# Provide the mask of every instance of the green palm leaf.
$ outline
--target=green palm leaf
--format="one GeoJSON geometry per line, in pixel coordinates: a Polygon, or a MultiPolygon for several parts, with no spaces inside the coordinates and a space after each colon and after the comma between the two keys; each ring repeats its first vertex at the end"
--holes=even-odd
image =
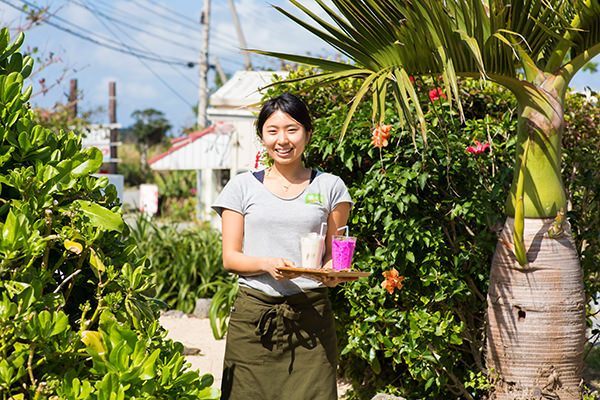
{"type": "MultiPolygon", "coordinates": [[[[329,82],[350,77],[364,80],[360,95],[353,100],[350,110],[357,109],[356,99],[362,99],[369,91],[374,100],[373,123],[381,123],[385,114],[383,98],[391,85],[401,119],[415,129],[415,124],[423,123],[420,107],[415,103],[416,93],[409,79],[397,79],[402,75],[441,75],[448,101],[456,105],[462,116],[457,80],[461,77],[484,77],[506,86],[518,95],[524,93],[519,81],[533,82],[543,78],[544,74],[560,72],[566,86],[575,72],[600,51],[600,5],[598,0],[417,0],[332,0],[326,4],[324,0],[313,0],[331,20],[325,20],[298,0],[289,0],[299,11],[310,18],[310,23],[280,7],[276,7],[281,13],[340,51],[351,63],[339,62],[306,56],[256,50],[251,51],[323,69],[324,74],[306,78],[329,82]],[[407,113],[413,102],[418,118],[413,118],[407,113]],[[379,75],[382,70],[390,73],[379,75]]],[[[340,135],[345,134],[346,122],[340,135]]]]}

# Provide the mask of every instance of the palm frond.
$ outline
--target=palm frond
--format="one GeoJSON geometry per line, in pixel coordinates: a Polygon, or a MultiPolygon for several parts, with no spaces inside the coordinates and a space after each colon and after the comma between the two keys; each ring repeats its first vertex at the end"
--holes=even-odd
{"type": "MultiPolygon", "coordinates": [[[[360,100],[370,91],[373,102],[373,123],[381,123],[385,113],[385,96],[391,87],[401,119],[413,128],[420,124],[423,136],[425,131],[423,113],[417,100],[418,96],[408,76],[441,75],[448,101],[462,112],[457,81],[460,76],[489,78],[525,95],[527,91],[521,88],[519,67],[525,72],[525,81],[533,82],[545,73],[554,73],[568,62],[572,61],[563,72],[567,78],[578,62],[583,62],[600,40],[600,0],[329,0],[314,0],[329,19],[325,19],[307,7],[305,1],[289,0],[297,9],[310,18],[310,23],[279,7],[275,7],[290,19],[331,45],[347,57],[351,64],[303,56],[264,51],[255,52],[321,68],[326,73],[348,72],[343,75],[321,75],[324,83],[348,77],[363,79],[363,85],[351,105],[349,115],[353,114],[360,100]],[[411,106],[416,110],[416,119],[409,114],[411,106]]],[[[348,119],[342,131],[343,136],[348,125],[348,119]]]]}

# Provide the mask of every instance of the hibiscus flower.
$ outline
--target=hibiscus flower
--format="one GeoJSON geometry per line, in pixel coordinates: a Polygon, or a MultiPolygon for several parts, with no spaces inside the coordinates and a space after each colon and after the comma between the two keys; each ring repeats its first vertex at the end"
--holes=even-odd
{"type": "Polygon", "coordinates": [[[389,294],[393,294],[394,290],[396,289],[400,290],[403,286],[403,281],[405,278],[404,276],[400,276],[398,272],[394,267],[388,271],[382,273],[385,279],[380,285],[386,290],[387,290],[389,294]]]}
{"type": "Polygon", "coordinates": [[[432,89],[429,92],[429,97],[432,102],[441,98],[446,99],[447,97],[440,87],[432,89]]]}
{"type": "Polygon", "coordinates": [[[386,147],[389,143],[388,144],[388,140],[391,135],[391,125],[377,125],[372,133],[372,145],[378,148],[386,147]]]}
{"type": "Polygon", "coordinates": [[[467,146],[466,151],[472,154],[477,155],[481,154],[485,152],[490,149],[490,144],[488,143],[482,143],[476,140],[474,140],[475,146],[467,146]]]}

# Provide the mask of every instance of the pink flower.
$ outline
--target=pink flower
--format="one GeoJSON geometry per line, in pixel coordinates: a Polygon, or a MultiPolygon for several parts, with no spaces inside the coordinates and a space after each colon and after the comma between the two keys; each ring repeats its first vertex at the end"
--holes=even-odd
{"type": "Polygon", "coordinates": [[[413,84],[415,83],[415,79],[412,75],[410,76],[409,77],[409,81],[413,84]]]}
{"type": "Polygon", "coordinates": [[[466,151],[472,154],[477,155],[481,154],[485,152],[490,149],[490,144],[488,143],[482,143],[477,140],[474,140],[475,146],[467,146],[466,151]]]}
{"type": "Polygon", "coordinates": [[[195,188],[191,188],[190,190],[190,194],[193,196],[195,196],[197,193],[197,189],[195,188]]]}
{"type": "Polygon", "coordinates": [[[432,89],[429,92],[429,97],[432,102],[441,98],[446,99],[447,97],[444,93],[440,87],[432,89]]]}

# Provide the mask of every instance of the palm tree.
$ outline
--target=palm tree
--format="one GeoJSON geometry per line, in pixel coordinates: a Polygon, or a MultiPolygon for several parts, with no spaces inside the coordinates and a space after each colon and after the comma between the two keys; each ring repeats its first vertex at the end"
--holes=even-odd
{"type": "Polygon", "coordinates": [[[600,51],[600,0],[384,0],[313,0],[331,19],[324,19],[297,0],[289,1],[314,21],[308,22],[279,7],[279,11],[337,49],[354,63],[348,63],[298,55],[255,50],[259,53],[317,67],[323,71],[309,78],[325,83],[347,78],[358,78],[363,82],[352,103],[342,130],[343,135],[361,99],[369,93],[373,95],[373,120],[383,124],[387,91],[393,94],[399,118],[414,132],[419,127],[425,143],[427,129],[411,76],[441,76],[449,102],[462,114],[458,85],[458,77],[487,79],[508,88],[518,99],[518,143],[513,182],[506,204],[507,219],[493,258],[488,296],[487,357],[488,373],[495,383],[494,397],[498,399],[542,398],[579,399],[585,337],[585,299],[580,265],[565,215],[567,204],[560,168],[564,97],[573,76],[600,51]]]}

